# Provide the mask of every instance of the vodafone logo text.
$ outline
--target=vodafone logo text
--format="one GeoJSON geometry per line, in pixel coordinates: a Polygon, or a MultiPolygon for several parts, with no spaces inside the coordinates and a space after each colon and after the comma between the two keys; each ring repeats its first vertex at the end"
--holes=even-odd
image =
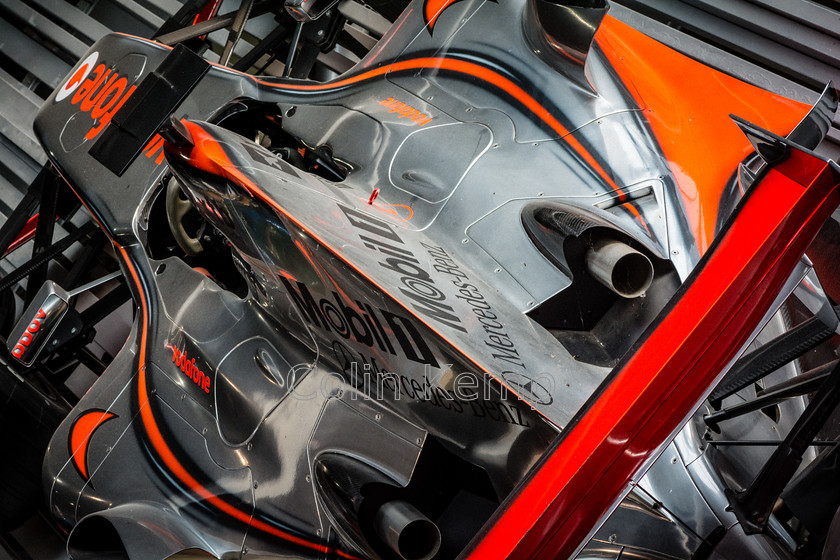
{"type": "Polygon", "coordinates": [[[211,379],[200,367],[196,365],[196,358],[189,359],[187,353],[187,349],[179,350],[173,343],[166,346],[171,349],[173,353],[172,360],[175,365],[185,374],[187,378],[191,380],[201,389],[206,393],[210,392],[211,379]]]}
{"type": "Polygon", "coordinates": [[[98,59],[98,52],[93,52],[82,62],[78,68],[66,81],[56,94],[55,101],[59,102],[71,96],[71,105],[78,105],[81,111],[89,114],[94,121],[94,126],[86,133],[85,138],[90,140],[96,137],[110,122],[113,117],[135,90],[137,86],[128,84],[127,78],[121,76],[111,68],[106,68],[104,63],[96,64],[98,59]]]}
{"type": "Polygon", "coordinates": [[[47,317],[43,309],[39,309],[39,310],[23,334],[15,345],[12,351],[12,355],[17,358],[21,359],[29,346],[33,339],[33,335],[41,328],[41,320],[47,317]]]}

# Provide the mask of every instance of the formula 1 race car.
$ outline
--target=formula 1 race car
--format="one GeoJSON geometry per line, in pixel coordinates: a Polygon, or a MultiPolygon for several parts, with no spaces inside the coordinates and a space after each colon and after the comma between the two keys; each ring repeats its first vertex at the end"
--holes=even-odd
{"type": "Polygon", "coordinates": [[[43,493],[72,558],[164,559],[187,550],[220,558],[398,558],[830,559],[840,554],[840,501],[836,406],[840,400],[831,244],[840,168],[813,151],[826,135],[838,103],[831,83],[813,107],[761,90],[677,53],[609,15],[605,0],[414,0],[404,6],[288,0],[284,6],[243,0],[218,63],[198,54],[208,13],[190,1],[174,23],[153,41],[114,33],[99,40],[46,101],[34,125],[51,162],[0,231],[3,253],[19,244],[35,207],[40,207],[33,258],[1,280],[5,422],[18,437],[3,485],[5,529],[21,521],[43,493]],[[256,76],[228,66],[248,14],[273,10],[282,23],[271,56],[286,52],[282,76],[256,76]],[[109,330],[92,326],[130,299],[127,339],[113,355],[95,355],[88,345],[109,330]],[[79,240],[83,247],[61,275],[47,274],[46,264],[79,240]],[[80,364],[97,376],[74,398],[65,383],[80,364]],[[70,233],[53,243],[54,214],[70,233]],[[79,303],[93,292],[101,296],[86,309],[79,303]],[[334,54],[353,64],[328,64],[334,54]]]}

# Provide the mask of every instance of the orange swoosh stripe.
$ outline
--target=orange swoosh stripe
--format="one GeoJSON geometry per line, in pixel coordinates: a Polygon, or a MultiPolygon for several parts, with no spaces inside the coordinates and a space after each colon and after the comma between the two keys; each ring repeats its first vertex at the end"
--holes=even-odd
{"type": "Polygon", "coordinates": [[[69,443],[72,462],[84,480],[88,481],[90,477],[87,458],[90,439],[94,432],[105,422],[116,417],[113,413],[102,410],[90,410],[79,416],[74,422],[71,428],[69,443]]]}
{"type": "MultiPolygon", "coordinates": [[[[399,72],[424,69],[435,69],[453,72],[476,78],[501,90],[522,105],[533,115],[553,131],[614,191],[623,203],[626,198],[626,193],[603,168],[593,156],[550,111],[520,86],[510,79],[491,69],[473,62],[443,57],[424,57],[397,62],[364,72],[354,76],[323,84],[275,83],[248,76],[257,83],[265,86],[293,91],[312,92],[328,91],[345,87],[385,75],[391,72],[399,72]]],[[[645,225],[643,218],[635,208],[627,207],[635,218],[645,225]]]]}
{"type": "Polygon", "coordinates": [[[161,460],[170,472],[174,476],[197,496],[232,518],[263,532],[304,548],[326,554],[336,554],[344,558],[358,560],[357,557],[325,545],[310,541],[284,531],[234,507],[206,488],[190,474],[188,470],[183,466],[169,447],[157,423],[151,408],[147,378],[146,350],[148,342],[149,311],[146,295],[138,274],[124,247],[117,245],[118,249],[140,296],[142,313],[142,323],[138,357],[139,369],[137,391],[142,423],[151,444],[161,460]]]}
{"type": "Polygon", "coordinates": [[[438,18],[446,8],[460,0],[426,0],[423,10],[425,22],[426,22],[430,30],[433,30],[435,24],[438,18]]]}

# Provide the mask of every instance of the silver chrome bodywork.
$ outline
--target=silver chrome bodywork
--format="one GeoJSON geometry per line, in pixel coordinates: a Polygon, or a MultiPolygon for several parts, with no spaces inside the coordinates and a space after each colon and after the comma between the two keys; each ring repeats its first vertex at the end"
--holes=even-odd
{"type": "MultiPolygon", "coordinates": [[[[97,553],[96,530],[114,530],[130,558],[165,558],[184,549],[200,549],[220,559],[241,556],[388,558],[401,548],[399,532],[415,521],[442,539],[418,553],[421,558],[457,557],[515,492],[611,375],[614,367],[678,291],[712,241],[696,235],[696,222],[718,232],[752,178],[733,169],[711,211],[687,194],[678,162],[669,160],[650,113],[619,74],[616,56],[598,34],[590,50],[563,49],[543,33],[536,1],[463,1],[446,7],[432,30],[417,0],[350,76],[325,84],[258,78],[210,65],[174,109],[175,122],[119,175],[108,169],[87,131],[95,122],[74,97],[50,98],[35,123],[53,162],[115,244],[139,308],[131,339],[55,434],[43,468],[51,512],[70,535],[73,557],[97,553]],[[242,278],[239,293],[182,254],[156,252],[154,216],[178,188],[230,255],[226,267],[242,278]],[[624,257],[641,278],[624,290],[611,275],[624,257]],[[320,157],[317,174],[280,147],[320,157]],[[559,47],[573,62],[561,61],[534,46],[559,47]],[[91,413],[111,415],[84,431],[91,413]],[[622,250],[615,258],[601,252],[607,241],[622,250]],[[167,164],[155,163],[157,144],[167,164]]],[[[734,549],[744,558],[789,558],[777,519],[769,525],[779,538],[743,535],[723,490],[749,482],[768,454],[760,448],[721,452],[709,443],[700,410],[677,436],[602,525],[577,558],[721,558],[734,549]]],[[[111,35],[92,47],[109,69],[140,84],[179,53],[133,37],[111,35]]],[[[776,310],[795,289],[804,306],[837,328],[837,317],[807,262],[802,262],[765,318],[758,344],[791,327],[776,310]]],[[[728,424],[726,439],[780,439],[805,407],[801,397],[780,406],[780,418],[728,424]]],[[[808,123],[834,110],[829,101],[809,111],[756,88],[753,94],[790,111],[787,120],[808,123]]],[[[639,37],[605,16],[606,9],[582,18],[613,38],[639,37]]],[[[725,155],[741,160],[752,156],[749,141],[740,138],[725,155]]],[[[752,106],[730,100],[734,106],[708,108],[716,118],[752,106]]],[[[768,382],[798,376],[794,365],[779,370],[768,382]]],[[[752,398],[750,387],[731,399],[752,398]]]]}

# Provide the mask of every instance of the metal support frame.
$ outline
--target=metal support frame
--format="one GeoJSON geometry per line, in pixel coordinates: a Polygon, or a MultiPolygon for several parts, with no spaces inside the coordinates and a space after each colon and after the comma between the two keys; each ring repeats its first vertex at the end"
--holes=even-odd
{"type": "Polygon", "coordinates": [[[58,205],[59,188],[61,180],[49,165],[46,173],[39,174],[39,178],[43,181],[42,185],[39,217],[36,229],[31,257],[33,261],[40,261],[30,272],[26,292],[25,304],[28,305],[46,279],[48,260],[38,259],[48,250],[52,244],[55,227],[56,214],[58,205]]]}
{"type": "Polygon", "coordinates": [[[817,318],[813,317],[790,330],[776,337],[758,349],[741,357],[711,394],[708,400],[713,408],[719,408],[723,399],[738,392],[816,347],[833,336],[834,331],[817,318]]]}
{"type": "Polygon", "coordinates": [[[748,534],[762,532],[765,528],[776,501],[799,467],[805,450],[810,446],[824,424],[840,403],[840,365],[836,365],[821,387],[783,441],[779,445],[752,483],[743,493],[729,492],[731,505],[744,530],[748,534]]]}
{"type": "Polygon", "coordinates": [[[797,376],[790,380],[765,390],[754,399],[736,404],[705,416],[704,420],[709,428],[718,432],[718,424],[723,421],[739,417],[752,412],[777,404],[794,397],[805,395],[818,389],[840,360],[836,360],[797,376]]]}

